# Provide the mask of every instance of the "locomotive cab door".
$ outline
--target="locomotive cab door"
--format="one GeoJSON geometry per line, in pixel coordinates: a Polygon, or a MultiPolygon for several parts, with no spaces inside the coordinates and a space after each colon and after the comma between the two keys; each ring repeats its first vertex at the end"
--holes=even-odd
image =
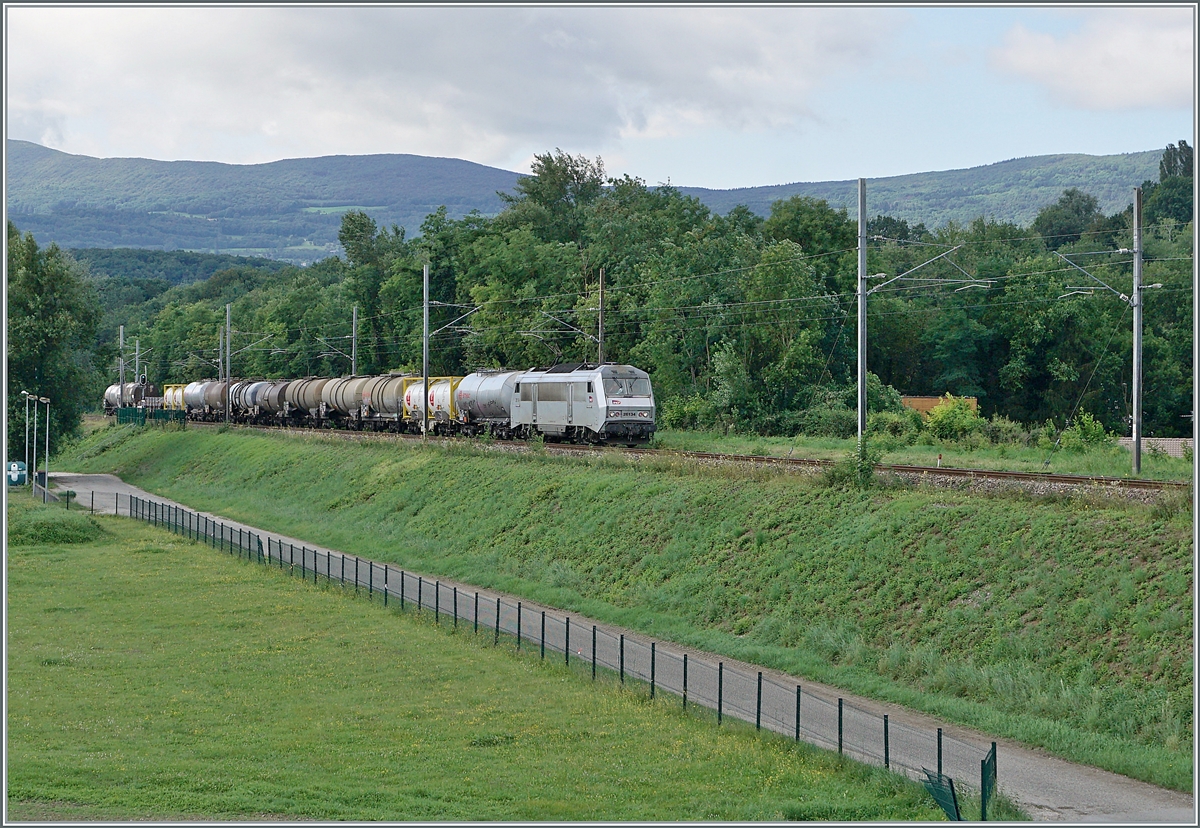
{"type": "Polygon", "coordinates": [[[566,410],[567,416],[567,424],[573,424],[573,402],[575,383],[567,383],[567,390],[566,398],[567,406],[566,410]]]}

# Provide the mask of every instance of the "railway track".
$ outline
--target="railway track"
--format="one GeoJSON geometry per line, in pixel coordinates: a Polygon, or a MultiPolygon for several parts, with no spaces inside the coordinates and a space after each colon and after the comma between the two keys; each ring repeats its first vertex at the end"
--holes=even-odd
{"type": "MultiPolygon", "coordinates": [[[[876,464],[876,470],[913,478],[1021,483],[1034,483],[1054,486],[1104,488],[1118,490],[1166,491],[1190,489],[1190,482],[1048,473],[889,464],[876,464]]],[[[735,463],[815,471],[834,466],[835,460],[642,448],[598,447],[565,443],[545,443],[545,451],[561,454],[592,454],[616,452],[645,457],[684,458],[710,463],[735,463]]],[[[365,432],[324,429],[282,429],[271,426],[239,425],[235,427],[298,435],[335,434],[358,441],[383,440],[420,442],[421,436],[383,432],[365,432]]],[[[189,422],[189,427],[219,428],[219,423],[189,422]]],[[[529,448],[522,443],[506,442],[505,446],[518,450],[529,448]]],[[[451,438],[435,438],[442,442],[451,438]]]]}

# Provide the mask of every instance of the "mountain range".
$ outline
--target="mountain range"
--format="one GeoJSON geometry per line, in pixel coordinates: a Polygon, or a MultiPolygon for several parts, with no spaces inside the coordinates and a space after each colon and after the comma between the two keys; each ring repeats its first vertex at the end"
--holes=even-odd
{"type": "MultiPolygon", "coordinates": [[[[399,225],[414,236],[427,215],[444,205],[452,219],[476,210],[488,216],[504,209],[498,192],[511,192],[521,174],[462,160],[399,154],[317,157],[244,165],[207,162],[92,157],[65,153],[26,141],[8,139],[6,181],[9,216],[22,232],[32,232],[40,245],[54,242],[65,248],[140,248],[202,251],[262,256],[304,264],[335,253],[341,213],[353,208],[365,210],[381,226],[399,225]]],[[[967,223],[981,216],[1028,226],[1041,208],[1056,201],[1066,188],[1076,187],[1096,197],[1105,213],[1119,212],[1132,201],[1132,188],[1157,177],[1161,150],[1105,156],[1070,154],[1020,158],[968,169],[920,173],[867,180],[868,215],[882,214],[935,228],[951,221],[967,223]]],[[[682,186],[675,188],[721,214],[740,204],[765,217],[774,201],[797,195],[824,199],[832,206],[856,214],[856,180],[807,182],[721,190],[682,186]]]]}

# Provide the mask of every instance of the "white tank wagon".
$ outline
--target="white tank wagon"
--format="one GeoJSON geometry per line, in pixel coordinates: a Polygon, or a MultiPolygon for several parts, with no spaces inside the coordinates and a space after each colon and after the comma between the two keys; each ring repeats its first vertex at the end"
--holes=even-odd
{"type": "Polygon", "coordinates": [[[184,387],[183,394],[183,400],[185,409],[189,412],[202,412],[204,407],[204,388],[211,380],[197,381],[189,383],[184,387]]]}
{"type": "Polygon", "coordinates": [[[415,378],[406,386],[403,399],[405,420],[419,432],[422,420],[428,408],[427,429],[433,433],[440,434],[455,433],[458,429],[455,402],[455,392],[463,377],[430,377],[428,394],[424,393],[424,378],[415,378]]]}
{"type": "Polygon", "coordinates": [[[150,400],[157,397],[157,388],[147,382],[144,377],[141,381],[132,383],[125,383],[123,387],[124,391],[122,395],[122,385],[118,383],[109,386],[105,391],[103,398],[105,413],[112,415],[118,407],[141,407],[149,404],[150,400]]]}
{"type": "Polygon", "coordinates": [[[169,384],[164,386],[163,407],[169,410],[185,410],[184,400],[184,396],[185,385],[179,384],[169,384]]]}
{"type": "Polygon", "coordinates": [[[464,377],[457,386],[455,393],[456,420],[462,432],[470,436],[486,432],[504,438],[515,437],[511,422],[512,398],[519,379],[524,371],[477,371],[464,377]]]}

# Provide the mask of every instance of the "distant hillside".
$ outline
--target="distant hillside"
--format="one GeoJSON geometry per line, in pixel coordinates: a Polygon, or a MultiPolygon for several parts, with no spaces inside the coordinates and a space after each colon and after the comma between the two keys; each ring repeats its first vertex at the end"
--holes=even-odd
{"type": "MultiPolygon", "coordinates": [[[[25,141],[8,140],[7,198],[10,217],[22,231],[32,232],[41,245],[52,241],[69,248],[147,248],[261,256],[304,264],[335,253],[341,214],[352,207],[366,210],[382,226],[399,225],[415,236],[426,216],[444,204],[450,217],[460,217],[474,210],[493,215],[504,207],[496,192],[511,191],[520,174],[461,160],[407,155],[329,156],[250,165],[120,158],[102,159],[68,154],[25,141]]],[[[868,181],[869,215],[885,214],[934,228],[952,220],[966,223],[982,215],[1027,226],[1040,208],[1055,201],[1065,188],[1077,187],[1097,197],[1105,213],[1118,212],[1130,202],[1132,188],[1156,176],[1161,150],[1113,156],[1060,155],[1023,158],[965,170],[922,173],[868,181]]],[[[856,211],[855,181],[801,183],[727,190],[680,187],[720,214],[741,203],[765,217],[773,201],[799,194],[825,199],[834,206],[856,211]]]]}
{"type": "Polygon", "coordinates": [[[54,241],[64,247],[146,247],[255,255],[304,262],[327,256],[336,250],[340,214],[351,207],[367,210],[381,226],[400,225],[413,235],[427,216],[445,204],[451,217],[460,217],[473,210],[494,214],[504,207],[495,192],[510,190],[520,175],[462,160],[405,155],[336,156],[289,160],[253,165],[120,158],[102,159],[67,154],[25,141],[8,140],[7,198],[10,217],[22,230],[33,232],[40,244],[54,241]]]}
{"type": "MultiPolygon", "coordinates": [[[[962,224],[983,216],[1028,227],[1042,207],[1057,200],[1065,189],[1076,187],[1096,197],[1106,215],[1119,212],[1132,202],[1132,189],[1147,180],[1157,180],[1162,149],[1138,153],[1102,156],[1076,154],[1026,157],[968,169],[921,173],[867,180],[868,216],[885,215],[934,228],[953,220],[962,224]]],[[[716,212],[724,213],[741,203],[759,215],[769,215],[772,202],[798,195],[823,199],[836,208],[845,208],[851,216],[857,216],[857,180],[830,182],[812,182],[727,190],[681,187],[679,191],[695,196],[716,212]]]]}

